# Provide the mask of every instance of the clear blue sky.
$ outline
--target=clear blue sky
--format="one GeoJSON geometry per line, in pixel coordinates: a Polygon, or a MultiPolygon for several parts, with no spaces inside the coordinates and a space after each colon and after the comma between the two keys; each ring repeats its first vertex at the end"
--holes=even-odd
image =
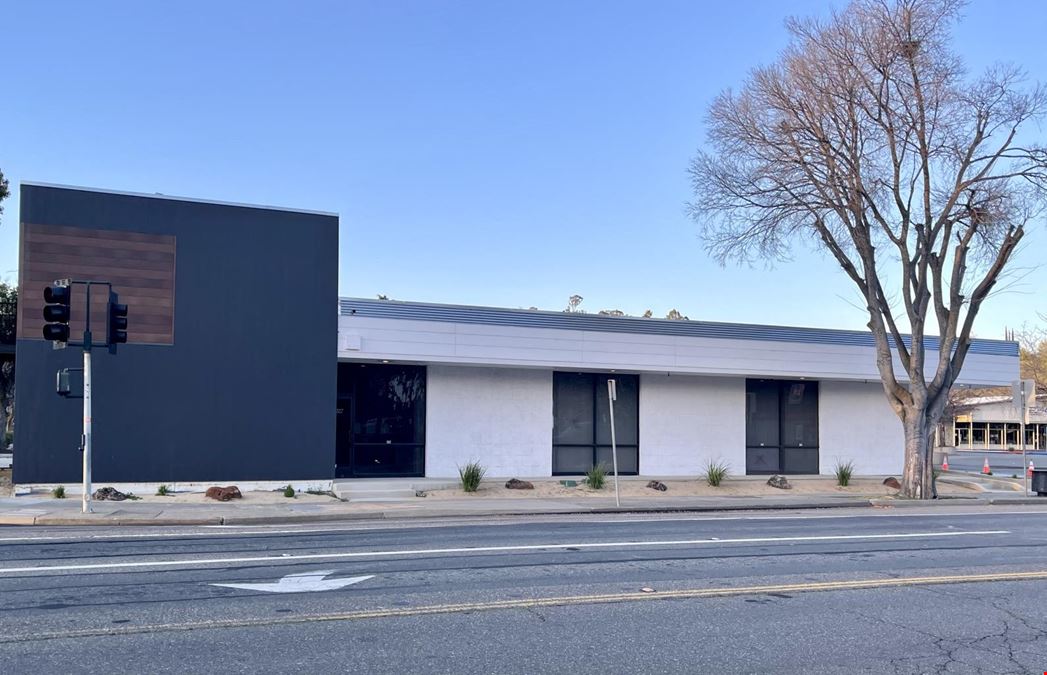
{"type": "MultiPolygon", "coordinates": [[[[518,1],[226,2],[97,2],[8,2],[0,17],[0,166],[13,184],[27,180],[334,211],[341,215],[340,294],[370,297],[382,292],[396,299],[561,309],[571,293],[581,294],[589,311],[615,307],[631,313],[675,307],[694,319],[847,327],[865,325],[848,281],[820,254],[798,250],[794,261],[770,269],[720,268],[705,255],[683,207],[689,196],[687,163],[704,139],[704,110],[716,92],[739,83],[752,66],[772,60],[785,42],[784,15],[825,13],[832,3],[816,0],[721,2],[518,1]]],[[[1003,59],[1024,64],[1034,78],[1047,80],[1047,4],[1037,1],[974,1],[956,38],[972,67],[1003,59]]],[[[1047,270],[1036,268],[1015,291],[994,297],[984,311],[977,333],[991,338],[1047,306],[1047,270]]],[[[0,277],[16,279],[18,194],[13,195],[0,222],[0,277]]],[[[1019,263],[1030,267],[1043,261],[1047,238],[1040,223],[1019,263]]]]}

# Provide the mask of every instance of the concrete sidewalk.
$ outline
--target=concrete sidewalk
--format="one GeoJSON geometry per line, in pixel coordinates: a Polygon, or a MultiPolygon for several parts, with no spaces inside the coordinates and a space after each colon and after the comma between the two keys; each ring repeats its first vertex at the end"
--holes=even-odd
{"type": "Polygon", "coordinates": [[[195,504],[175,503],[168,505],[153,502],[93,502],[94,514],[81,514],[79,500],[29,496],[0,499],[0,525],[249,525],[363,520],[558,514],[649,513],[816,509],[867,507],[893,508],[1038,504],[1047,506],[1047,498],[994,494],[974,494],[969,497],[952,497],[931,502],[854,496],[850,495],[750,497],[667,497],[643,499],[623,499],[621,507],[616,506],[613,498],[526,498],[506,499],[484,498],[440,499],[419,498],[387,503],[351,503],[332,500],[328,503],[296,503],[292,500],[279,504],[212,503],[195,504]]]}

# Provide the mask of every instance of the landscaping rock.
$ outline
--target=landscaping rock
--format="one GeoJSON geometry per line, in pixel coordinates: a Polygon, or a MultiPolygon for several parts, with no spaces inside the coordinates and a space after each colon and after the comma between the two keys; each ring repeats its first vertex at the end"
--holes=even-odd
{"type": "Polygon", "coordinates": [[[768,479],[767,484],[772,487],[780,489],[792,489],[791,485],[788,481],[785,476],[777,475],[773,475],[768,479]]]}
{"type": "Polygon", "coordinates": [[[529,490],[534,489],[534,485],[530,482],[517,479],[513,478],[506,482],[505,487],[509,489],[529,490]]]}
{"type": "Polygon", "coordinates": [[[668,489],[666,485],[662,482],[655,480],[651,480],[645,487],[664,492],[668,489]]]}
{"type": "Polygon", "coordinates": [[[119,491],[112,487],[104,487],[95,491],[92,496],[93,500],[104,501],[122,501],[127,499],[127,495],[119,491]]]}
{"type": "Polygon", "coordinates": [[[893,489],[901,490],[901,484],[896,478],[892,477],[888,477],[883,481],[883,485],[893,489]]]}
{"type": "Polygon", "coordinates": [[[228,501],[232,499],[242,498],[242,495],[237,486],[216,487],[218,486],[208,488],[204,496],[220,501],[228,501]]]}

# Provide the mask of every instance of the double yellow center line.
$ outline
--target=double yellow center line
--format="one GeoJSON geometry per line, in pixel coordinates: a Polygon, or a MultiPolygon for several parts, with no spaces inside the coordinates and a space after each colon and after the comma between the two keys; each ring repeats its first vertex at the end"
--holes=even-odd
{"type": "Polygon", "coordinates": [[[710,588],[565,596],[409,607],[352,611],[348,612],[250,619],[238,619],[111,627],[33,634],[0,636],[0,643],[62,639],[225,628],[244,628],[335,621],[347,621],[463,613],[500,610],[677,599],[692,599],[765,594],[852,590],[949,584],[1047,580],[1047,570],[977,574],[885,578],[710,588]]]}

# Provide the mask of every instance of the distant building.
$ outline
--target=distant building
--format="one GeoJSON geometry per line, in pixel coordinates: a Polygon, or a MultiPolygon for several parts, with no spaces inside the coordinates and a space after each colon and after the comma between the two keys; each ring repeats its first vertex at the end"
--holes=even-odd
{"type": "MultiPolygon", "coordinates": [[[[1011,398],[1011,394],[972,398],[965,401],[956,408],[956,413],[951,422],[951,433],[945,433],[946,447],[975,450],[1020,450],[1020,415],[1011,398]]],[[[1026,449],[1047,450],[1047,394],[1040,394],[1030,412],[1025,431],[1026,449]]]]}

